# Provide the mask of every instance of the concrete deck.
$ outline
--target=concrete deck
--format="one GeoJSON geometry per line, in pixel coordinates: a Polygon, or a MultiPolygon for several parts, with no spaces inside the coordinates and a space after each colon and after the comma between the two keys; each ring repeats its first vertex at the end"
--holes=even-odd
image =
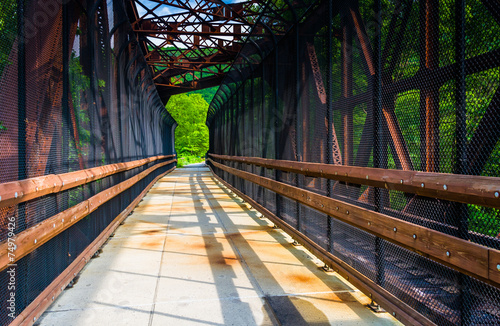
{"type": "Polygon", "coordinates": [[[240,200],[229,196],[228,191],[219,186],[207,168],[197,165],[176,170],[159,181],[103,248],[103,253],[85,267],[77,284],[63,293],[38,321],[40,325],[230,325],[392,325],[400,324],[387,313],[376,314],[364,306],[370,300],[337,274],[323,272],[320,261],[300,246],[293,247],[291,238],[280,230],[271,229],[272,224],[265,219],[259,219],[255,210],[251,210],[240,200]]]}

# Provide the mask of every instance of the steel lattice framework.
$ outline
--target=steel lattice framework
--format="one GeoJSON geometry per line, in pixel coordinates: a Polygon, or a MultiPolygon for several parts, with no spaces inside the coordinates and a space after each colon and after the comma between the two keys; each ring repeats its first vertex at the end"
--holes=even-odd
{"type": "Polygon", "coordinates": [[[171,95],[193,90],[216,86],[220,84],[241,49],[242,44],[251,31],[261,34],[282,34],[286,30],[287,20],[282,14],[287,11],[288,7],[257,0],[228,4],[220,0],[200,0],[192,1],[166,0],[148,1],[136,0],[129,3],[128,14],[133,28],[150,69],[162,100],[166,103],[171,95]],[[259,20],[267,20],[266,28],[261,24],[255,24],[259,20]]]}

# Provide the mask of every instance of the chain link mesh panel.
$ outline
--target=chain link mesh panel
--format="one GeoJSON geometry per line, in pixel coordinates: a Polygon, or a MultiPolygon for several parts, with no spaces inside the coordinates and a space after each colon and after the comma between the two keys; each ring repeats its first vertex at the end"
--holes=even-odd
{"type": "MultiPolygon", "coordinates": [[[[314,2],[293,1],[295,23],[284,33],[255,33],[249,36],[242,51],[245,55],[237,60],[210,107],[207,123],[212,132],[210,152],[217,154],[366,167],[500,177],[499,152],[500,146],[499,83],[500,55],[498,51],[500,30],[500,10],[495,2],[486,0],[356,1],[319,0],[314,2]],[[232,140],[244,125],[245,130],[235,150],[232,140]]],[[[215,173],[321,246],[438,325],[491,325],[500,323],[499,289],[300,204],[214,167],[215,173]]],[[[497,208],[458,203],[391,190],[310,177],[227,161],[219,161],[224,164],[276,180],[492,248],[500,249],[500,222],[497,208]]],[[[259,23],[266,32],[266,18],[262,17],[259,23]]]]}

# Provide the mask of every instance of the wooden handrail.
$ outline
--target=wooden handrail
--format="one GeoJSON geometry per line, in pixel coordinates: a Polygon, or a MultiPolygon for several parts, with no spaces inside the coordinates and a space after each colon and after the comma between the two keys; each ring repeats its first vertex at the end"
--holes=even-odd
{"type": "Polygon", "coordinates": [[[118,173],[142,166],[148,163],[163,159],[173,158],[176,155],[166,155],[164,156],[155,156],[144,159],[128,162],[111,164],[77,171],[54,175],[53,174],[22,180],[9,182],[0,184],[0,208],[10,206],[24,202],[50,194],[59,192],[79,186],[118,173]]]}
{"type": "Polygon", "coordinates": [[[500,178],[480,176],[425,172],[350,166],[268,159],[253,157],[232,156],[209,154],[214,159],[251,164],[267,168],[300,174],[313,177],[320,177],[343,182],[370,186],[405,192],[427,197],[432,197],[457,202],[500,208],[500,178]]]}
{"type": "Polygon", "coordinates": [[[49,218],[32,227],[29,228],[17,234],[15,238],[15,250],[9,251],[9,243],[8,239],[0,243],[0,271],[4,270],[9,264],[13,264],[42,245],[47,242],[97,209],[102,205],[132,186],[155,170],[163,166],[177,162],[178,160],[174,159],[165,162],[159,163],[138,174],[87,199],[72,207],[49,218]]]}
{"type": "Polygon", "coordinates": [[[474,243],[412,223],[370,210],[280,182],[226,166],[209,159],[209,162],[218,168],[270,190],[276,193],[301,203],[316,210],[391,242],[466,274],[500,288],[500,270],[496,269],[500,261],[500,251],[474,243]]]}

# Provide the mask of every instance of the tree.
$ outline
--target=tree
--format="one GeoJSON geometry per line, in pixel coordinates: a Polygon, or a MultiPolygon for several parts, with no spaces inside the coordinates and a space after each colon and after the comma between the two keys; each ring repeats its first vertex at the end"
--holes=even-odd
{"type": "Polygon", "coordinates": [[[181,94],[171,97],[166,106],[167,110],[178,123],[175,133],[175,145],[179,156],[188,156],[203,157],[207,151],[209,146],[208,141],[209,135],[207,126],[205,124],[206,116],[208,108],[208,104],[201,94],[181,94]]]}
{"type": "Polygon", "coordinates": [[[16,12],[17,8],[16,1],[14,0],[2,0],[0,3],[0,78],[3,72],[3,71],[7,65],[12,63],[9,60],[9,56],[11,52],[13,43],[17,35],[17,16],[16,12]]]}

